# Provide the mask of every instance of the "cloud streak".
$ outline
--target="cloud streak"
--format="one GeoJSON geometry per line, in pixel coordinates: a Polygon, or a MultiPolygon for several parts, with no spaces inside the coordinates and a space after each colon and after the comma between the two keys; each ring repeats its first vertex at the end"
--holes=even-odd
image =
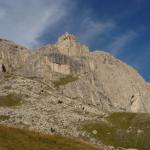
{"type": "Polygon", "coordinates": [[[0,11],[0,23],[1,21],[0,28],[0,37],[2,38],[6,38],[10,40],[13,40],[20,44],[26,45],[30,45],[32,46],[37,44],[37,43],[36,39],[40,36],[43,31],[48,26],[53,26],[64,18],[67,14],[69,10],[67,5],[70,5],[68,0],[54,0],[56,1],[50,0],[21,0],[14,0],[12,1],[8,0],[2,1],[4,0],[0,0],[0,11]]]}
{"type": "Polygon", "coordinates": [[[128,61],[131,62],[132,66],[134,66],[136,69],[141,70],[145,67],[147,66],[149,69],[150,58],[149,60],[150,54],[150,47],[149,49],[150,46],[145,47],[141,48],[144,49],[144,54],[142,50],[138,55],[137,55],[132,55],[129,59],[128,61]],[[136,56],[136,60],[135,57],[135,56],[136,56]]]}
{"type": "Polygon", "coordinates": [[[88,16],[87,18],[85,18],[81,24],[80,28],[81,32],[79,35],[79,39],[85,43],[88,43],[90,45],[97,37],[101,37],[105,34],[110,32],[114,29],[116,28],[116,24],[112,21],[95,21],[91,19],[92,17],[89,18],[88,16]]]}
{"type": "Polygon", "coordinates": [[[111,53],[116,56],[129,44],[135,39],[139,36],[138,35],[136,32],[131,31],[129,32],[123,33],[115,38],[113,39],[112,44],[111,42],[107,48],[109,50],[110,50],[111,53]]]}

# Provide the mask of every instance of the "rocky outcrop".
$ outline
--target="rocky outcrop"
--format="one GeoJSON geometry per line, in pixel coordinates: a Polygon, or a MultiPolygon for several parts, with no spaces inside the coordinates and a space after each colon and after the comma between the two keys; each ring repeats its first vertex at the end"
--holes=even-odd
{"type": "MultiPolygon", "coordinates": [[[[28,49],[22,46],[20,46],[16,44],[13,42],[6,40],[4,40],[0,39],[0,65],[3,66],[1,65],[5,66],[6,71],[11,73],[19,70],[26,62],[28,57],[29,57],[30,53],[28,49]]],[[[0,71],[2,74],[3,70],[2,67],[0,67],[0,71]]]]}
{"type": "Polygon", "coordinates": [[[58,39],[57,43],[53,46],[56,47],[60,53],[70,56],[87,56],[89,51],[88,47],[84,46],[86,45],[80,45],[82,44],[78,43],[75,36],[68,33],[66,33],[59,38],[58,39]]]}
{"type": "Polygon", "coordinates": [[[55,44],[49,45],[44,46],[35,50],[28,49],[18,45],[13,42],[8,41],[4,40],[0,40],[0,56],[1,74],[4,74],[4,66],[7,72],[16,75],[27,77],[35,77],[39,79],[53,85],[53,81],[58,79],[63,76],[70,75],[78,77],[78,80],[62,86],[57,90],[65,97],[69,97],[82,104],[84,108],[84,110],[92,112],[93,108],[101,112],[114,111],[120,111],[143,112],[150,112],[150,99],[149,84],[145,82],[143,78],[138,74],[136,70],[107,53],[102,51],[98,51],[90,52],[86,46],[80,44],[72,34],[66,33],[61,36],[55,44]]]}

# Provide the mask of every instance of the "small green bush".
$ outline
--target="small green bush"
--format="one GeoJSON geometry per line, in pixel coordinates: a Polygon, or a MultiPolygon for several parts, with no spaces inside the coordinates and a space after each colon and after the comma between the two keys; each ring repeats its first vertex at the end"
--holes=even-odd
{"type": "Polygon", "coordinates": [[[67,76],[60,78],[59,80],[53,81],[53,83],[55,87],[55,88],[59,88],[59,87],[67,84],[71,82],[73,82],[79,79],[77,78],[79,77],[75,77],[71,75],[67,75],[67,76]]]}
{"type": "Polygon", "coordinates": [[[0,115],[0,121],[8,120],[10,117],[11,116],[0,115]]]}
{"type": "Polygon", "coordinates": [[[0,96],[0,107],[8,107],[17,106],[21,104],[22,99],[21,95],[19,95],[12,93],[14,94],[9,94],[5,96],[0,96]]]}

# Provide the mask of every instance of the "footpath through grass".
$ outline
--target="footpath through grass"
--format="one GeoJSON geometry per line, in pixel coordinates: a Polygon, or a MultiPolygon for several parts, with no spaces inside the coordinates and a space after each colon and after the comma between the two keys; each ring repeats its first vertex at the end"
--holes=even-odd
{"type": "Polygon", "coordinates": [[[41,133],[38,133],[22,129],[11,128],[9,127],[0,126],[0,150],[101,150],[92,146],[79,141],[59,136],[46,135],[41,133]]]}

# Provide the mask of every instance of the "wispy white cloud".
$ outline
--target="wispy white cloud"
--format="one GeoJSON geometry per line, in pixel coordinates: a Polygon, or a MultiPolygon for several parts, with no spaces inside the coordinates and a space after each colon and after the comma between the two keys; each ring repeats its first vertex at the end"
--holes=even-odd
{"type": "MultiPolygon", "coordinates": [[[[116,56],[125,49],[125,47],[129,45],[132,41],[138,37],[138,33],[131,31],[115,35],[114,37],[113,33],[118,31],[119,26],[118,28],[117,22],[116,22],[112,20],[103,21],[99,20],[100,21],[95,21],[91,18],[93,17],[85,17],[85,18],[81,23],[80,27],[80,32],[78,35],[79,39],[83,42],[89,45],[96,45],[97,42],[101,42],[102,43],[98,45],[100,46],[102,44],[104,46],[105,50],[109,51],[111,53],[116,56]],[[106,44],[103,44],[104,43],[106,44]]],[[[102,47],[98,47],[100,48],[102,47]]]]}
{"type": "Polygon", "coordinates": [[[37,41],[36,40],[47,26],[53,26],[65,17],[68,13],[70,6],[69,8],[70,3],[69,0],[54,0],[56,1],[50,0],[12,0],[14,1],[6,0],[0,0],[0,29],[0,37],[16,41],[18,43],[26,45],[35,45],[37,41]]]}
{"type": "Polygon", "coordinates": [[[112,54],[117,56],[129,43],[130,45],[130,41],[131,43],[136,37],[137,39],[138,35],[136,32],[130,31],[131,32],[127,32],[120,35],[114,38],[112,42],[108,45],[107,49],[110,50],[110,51],[112,54]]]}
{"type": "Polygon", "coordinates": [[[79,39],[84,42],[89,44],[89,46],[94,39],[95,41],[95,38],[100,37],[104,36],[102,35],[108,33],[114,29],[116,28],[116,26],[115,22],[111,21],[94,21],[91,16],[90,18],[88,17],[84,19],[81,24],[80,27],[81,32],[79,34],[79,39]]]}
{"type": "Polygon", "coordinates": [[[1,7],[0,10],[0,20],[5,16],[5,12],[1,7]]]}
{"type": "Polygon", "coordinates": [[[149,60],[150,56],[150,46],[147,46],[142,48],[140,53],[138,55],[134,54],[136,55],[132,55],[132,57],[130,57],[127,61],[131,63],[131,65],[135,67],[137,70],[141,70],[147,66],[149,67],[150,59],[149,60]]]}

